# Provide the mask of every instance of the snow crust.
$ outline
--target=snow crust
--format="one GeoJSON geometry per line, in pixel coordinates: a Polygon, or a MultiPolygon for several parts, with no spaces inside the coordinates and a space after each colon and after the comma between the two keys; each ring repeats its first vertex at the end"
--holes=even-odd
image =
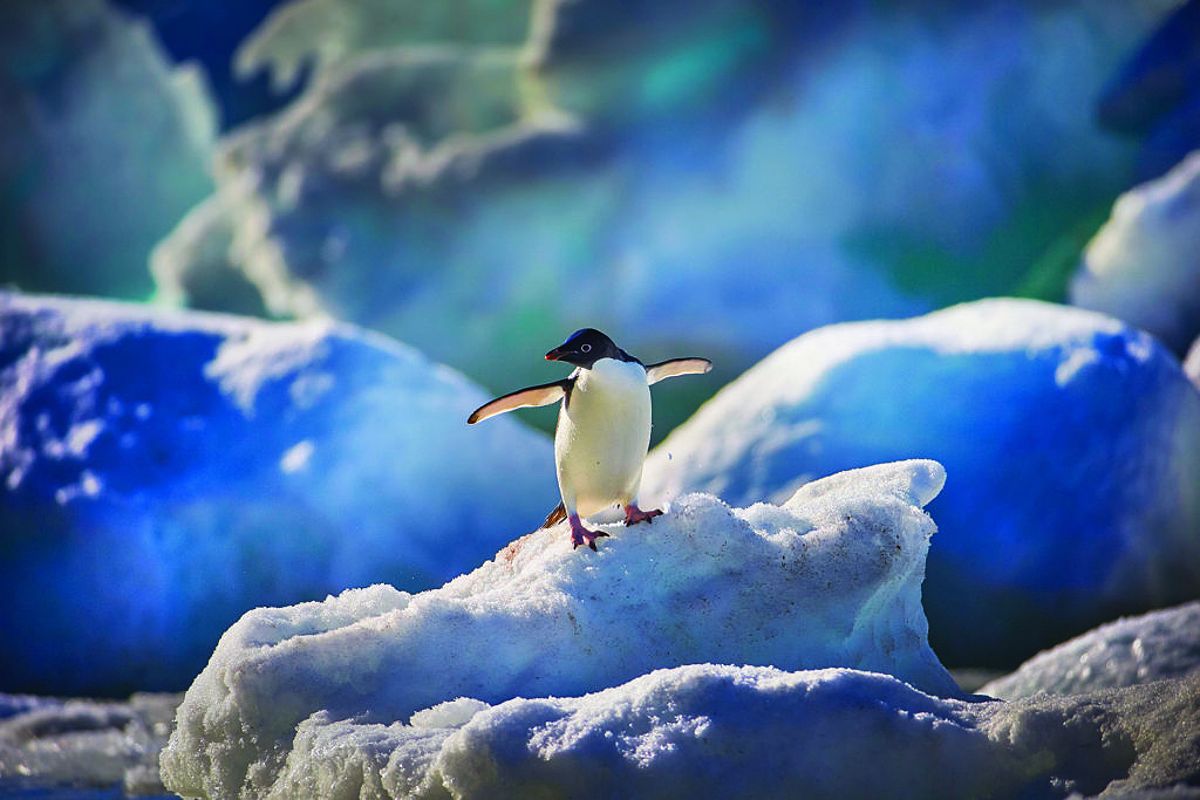
{"type": "Polygon", "coordinates": [[[1072,694],[1106,688],[1128,686],[1187,675],[1200,669],[1200,601],[1109,623],[1037,655],[1011,674],[987,684],[979,691],[983,694],[1009,699],[1027,697],[1043,692],[1058,695],[1072,694]]]}
{"type": "Polygon", "coordinates": [[[1112,618],[1200,597],[1200,395],[1179,369],[1178,362],[1148,335],[1098,313],[1032,301],[998,299],[965,304],[915,319],[834,325],[799,337],[729,384],[649,455],[642,494],[650,502],[691,491],[709,491],[736,504],[787,497],[807,479],[902,456],[935,458],[946,466],[951,482],[930,508],[943,531],[930,553],[925,601],[934,648],[949,665],[1012,668],[1022,659],[1112,618]]]}
{"type": "MultiPolygon", "coordinates": [[[[933,697],[886,675],[845,669],[788,672],[766,667],[701,664],[659,670],[615,687],[579,697],[518,698],[495,705],[474,703],[470,714],[435,725],[336,718],[320,710],[298,724],[294,748],[275,776],[240,788],[244,797],[460,798],[471,797],[520,798],[538,796],[584,798],[629,797],[863,798],[901,795],[930,798],[1055,796],[1165,792],[1164,796],[1192,796],[1185,784],[1200,780],[1200,766],[1190,734],[1200,722],[1200,676],[1087,695],[979,703],[933,697]]],[[[187,796],[232,796],[227,787],[203,789],[182,782],[169,757],[164,759],[166,784],[187,796]]]]}
{"type": "Polygon", "coordinates": [[[200,670],[221,632],[250,607],[314,599],[344,588],[384,580],[412,590],[438,585],[494,553],[515,531],[533,528],[557,500],[549,440],[508,418],[477,429],[465,426],[466,415],[487,396],[463,377],[384,337],[325,322],[274,324],[223,316],[170,313],[111,303],[0,294],[0,526],[4,538],[0,577],[7,598],[0,606],[0,641],[21,643],[0,659],[0,687],[41,693],[126,695],[134,689],[183,689],[200,670]]]}
{"type": "Polygon", "coordinates": [[[659,668],[707,661],[801,669],[841,666],[885,672],[937,696],[961,694],[926,643],[920,589],[933,521],[919,508],[939,490],[945,474],[935,461],[912,461],[875,466],[810,485],[784,504],[732,509],[709,495],[682,496],[651,526],[608,526],[599,553],[572,550],[565,525],[532,533],[512,543],[488,563],[438,589],[412,595],[381,585],[344,592],[323,602],[249,612],[223,636],[212,658],[186,695],[161,766],[168,788],[185,795],[261,795],[292,779],[291,761],[341,748],[338,729],[324,723],[352,719],[381,726],[368,728],[376,758],[391,757],[394,722],[413,720],[419,735],[401,748],[419,759],[439,743],[437,729],[470,717],[478,707],[457,697],[494,704],[518,697],[577,695],[610,687],[659,668]]]}
{"type": "Polygon", "coordinates": [[[1121,196],[1114,205],[1111,216],[1089,244],[1071,286],[1071,301],[1079,306],[1105,312],[1151,332],[1181,355],[1200,332],[1200,151],[1195,151],[1163,176],[1135,188],[1121,196]]]}

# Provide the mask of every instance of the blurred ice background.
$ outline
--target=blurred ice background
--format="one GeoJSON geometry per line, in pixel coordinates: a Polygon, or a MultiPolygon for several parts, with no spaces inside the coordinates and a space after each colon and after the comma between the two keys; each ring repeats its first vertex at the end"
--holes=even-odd
{"type": "MultiPolygon", "coordinates": [[[[73,308],[54,300],[6,299],[1,339],[0,574],[38,578],[62,613],[52,639],[3,659],[0,689],[127,694],[130,688],[181,689],[243,605],[306,599],[376,579],[415,589],[431,586],[532,526],[553,501],[516,481],[499,488],[508,508],[482,526],[451,510],[450,497],[495,497],[496,488],[435,487],[430,475],[457,474],[442,461],[472,459],[478,437],[448,446],[441,416],[400,445],[395,421],[424,389],[448,381],[466,388],[461,402],[559,376],[539,355],[575,327],[600,326],[645,360],[696,353],[717,361],[712,377],[656,388],[656,442],[721,387],[794,337],[830,323],[921,314],[958,302],[1002,294],[1076,304],[1115,316],[1159,338],[1166,372],[1200,334],[1200,159],[1200,66],[1200,2],[1085,0],[808,4],[715,0],[603,3],[593,0],[246,0],[8,0],[0,5],[0,286],[21,293],[63,293],[308,323],[356,325],[400,339],[430,360],[395,385],[394,418],[381,394],[253,423],[213,381],[222,337],[247,335],[257,322],[155,316],[126,306],[73,308]],[[211,535],[213,514],[238,516],[225,556],[286,541],[272,506],[320,541],[367,541],[353,569],[313,562],[314,580],[247,576],[214,607],[202,591],[186,596],[208,615],[150,686],[142,682],[178,608],[103,582],[101,562],[143,558],[177,577],[181,561],[161,555],[163,527],[211,535]],[[148,388],[175,403],[195,388],[222,435],[204,440],[195,474],[152,475],[135,460],[104,463],[154,498],[188,496],[208,509],[180,523],[158,500],[139,511],[93,468],[115,418],[108,397],[135,405],[148,388]],[[139,673],[121,676],[115,653],[94,671],[50,668],[58,642],[72,639],[71,609],[97,602],[89,580],[121,596],[139,673]],[[392,521],[419,517],[394,505],[426,485],[445,524],[418,522],[464,547],[384,555],[392,521]],[[338,454],[308,493],[280,487],[279,459],[307,440],[338,454]],[[262,458],[231,474],[225,455],[255,450],[262,458]],[[43,335],[65,316],[84,338],[43,335]],[[103,370],[106,348],[119,339],[123,362],[103,370]],[[254,497],[255,515],[238,515],[238,497],[254,497]],[[319,525],[294,498],[321,506],[319,525]],[[128,355],[153,341],[155,358],[128,355]],[[216,495],[186,495],[200,484],[216,495]]],[[[287,381],[330,367],[344,386],[363,379],[358,354],[389,375],[395,356],[368,333],[338,327],[323,352],[293,365],[287,381]]],[[[545,439],[513,427],[514,446],[464,468],[474,481],[549,453],[545,439]]],[[[1190,505],[1162,526],[1185,539],[1198,511],[1190,505]]],[[[988,658],[1009,665],[1031,654],[1019,647],[988,658]]],[[[17,620],[20,603],[8,592],[0,619],[17,620]]],[[[67,649],[83,659],[91,640],[80,634],[67,649]]],[[[553,414],[530,412],[525,420],[548,429],[553,414]]],[[[1154,595],[1187,600],[1200,586],[1154,595]]],[[[952,467],[946,505],[961,491],[952,467]]],[[[1095,487],[1121,482],[1118,465],[1095,487]]],[[[887,386],[874,394],[886,412],[887,386]]]]}
{"type": "MultiPolygon", "coordinates": [[[[7,225],[0,277],[23,290],[78,292],[287,317],[335,316],[396,336],[497,391],[547,374],[532,354],[584,323],[619,331],[625,347],[649,359],[689,350],[713,355],[725,380],[802,331],[834,321],[909,314],[996,293],[1062,299],[1081,250],[1120,193],[1185,151],[1187,98],[1141,88],[1148,70],[1161,79],[1164,56],[1195,58],[1155,28],[1194,24],[1195,11],[1172,2],[849,3],[817,8],[782,2],[663,2],[616,6],[587,1],[339,2],[204,4],[182,0],[129,0],[119,9],[102,0],[6,3],[5,89],[3,193],[7,225]],[[266,94],[266,77],[287,96],[266,94]]],[[[658,410],[659,436],[693,411],[708,389],[691,384],[666,391],[658,410]]]]}

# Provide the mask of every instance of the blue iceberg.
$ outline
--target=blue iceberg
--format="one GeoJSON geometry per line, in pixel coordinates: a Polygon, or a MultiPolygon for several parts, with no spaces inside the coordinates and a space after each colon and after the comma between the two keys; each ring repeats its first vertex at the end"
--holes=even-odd
{"type": "Polygon", "coordinates": [[[991,300],[962,305],[915,319],[834,325],[797,338],[732,383],[661,444],[648,459],[642,496],[649,501],[697,490],[710,491],[735,504],[786,497],[807,480],[881,460],[916,457],[937,459],[947,470],[946,489],[929,507],[940,528],[931,550],[924,594],[934,648],[945,662],[957,666],[1012,667],[1037,651],[1116,617],[1200,597],[1200,396],[1173,356],[1149,335],[1097,313],[1033,301],[991,300]]]}
{"type": "Polygon", "coordinates": [[[0,640],[15,644],[0,660],[0,685],[11,691],[87,694],[182,688],[202,668],[220,633],[250,607],[321,598],[342,588],[385,580],[410,590],[435,586],[493,554],[516,531],[533,528],[556,501],[549,441],[510,419],[477,430],[466,426],[466,415],[487,397],[463,377],[384,337],[329,323],[282,324],[91,301],[0,295],[0,584],[0,640]]]}

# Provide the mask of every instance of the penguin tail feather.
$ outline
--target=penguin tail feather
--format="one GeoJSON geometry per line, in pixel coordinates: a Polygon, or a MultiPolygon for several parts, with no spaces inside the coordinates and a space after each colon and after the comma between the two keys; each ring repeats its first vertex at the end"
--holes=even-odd
{"type": "Polygon", "coordinates": [[[564,504],[560,502],[549,514],[539,529],[549,528],[566,519],[566,512],[564,504]]]}

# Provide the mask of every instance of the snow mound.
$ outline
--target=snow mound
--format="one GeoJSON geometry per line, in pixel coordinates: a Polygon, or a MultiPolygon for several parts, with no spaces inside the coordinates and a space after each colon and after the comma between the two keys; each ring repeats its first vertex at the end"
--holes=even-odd
{"type": "Polygon", "coordinates": [[[1200,597],[1200,396],[1171,356],[1148,335],[1094,312],[1031,301],[988,299],[913,319],[832,326],[797,338],[726,387],[649,455],[642,495],[649,503],[688,491],[709,491],[737,504],[789,496],[802,481],[878,461],[919,456],[938,459],[953,479],[930,508],[942,531],[930,555],[925,597],[933,647],[949,665],[1012,668],[1024,658],[1110,619],[1200,597]]]}
{"type": "Polygon", "coordinates": [[[1034,657],[1015,672],[986,685],[979,691],[983,694],[1010,699],[1030,696],[1042,692],[1059,695],[1072,694],[1104,688],[1123,687],[1167,678],[1178,677],[1200,670],[1200,601],[1107,624],[1034,657]]]}
{"type": "Polygon", "coordinates": [[[281,324],[100,302],[0,294],[0,519],[5,556],[0,562],[0,641],[21,643],[0,661],[0,685],[12,690],[54,694],[127,694],[134,689],[183,689],[204,664],[220,633],[249,608],[322,597],[345,587],[386,580],[409,589],[436,586],[494,553],[516,529],[533,527],[555,501],[550,442],[510,419],[476,430],[465,425],[466,415],[487,397],[463,377],[386,338],[327,323],[281,324]]]}
{"type": "MultiPolygon", "coordinates": [[[[572,550],[565,526],[535,532],[515,541],[484,566],[435,590],[412,595],[381,585],[347,592],[323,602],[249,612],[223,636],[209,663],[187,692],[162,763],[167,787],[184,795],[263,794],[279,779],[296,748],[337,749],[317,730],[297,734],[297,724],[320,712],[333,721],[359,717],[385,723],[409,719],[417,711],[465,696],[491,704],[520,696],[573,695],[603,689],[659,668],[707,661],[772,665],[790,669],[846,666],[892,674],[932,694],[961,694],[926,643],[919,588],[933,523],[919,506],[936,494],[945,476],[936,462],[912,461],[870,467],[809,487],[785,504],[732,509],[709,495],[685,496],[651,526],[610,526],[598,554],[572,550]]],[[[435,726],[470,716],[474,708],[462,702],[419,715],[416,722],[435,726]]]]}
{"type": "Polygon", "coordinates": [[[1075,305],[1108,313],[1155,334],[1177,352],[1182,353],[1200,333],[1200,244],[1200,151],[1195,151],[1164,176],[1133,189],[1120,197],[1113,208],[1111,217],[1090,242],[1084,254],[1083,261],[1071,284],[1071,300],[1075,305]]]}
{"type": "Polygon", "coordinates": [[[13,713],[0,718],[0,794],[17,793],[22,788],[39,797],[34,789],[60,786],[121,787],[130,794],[165,794],[159,775],[158,757],[167,740],[179,695],[139,694],[124,703],[20,697],[0,695],[0,706],[10,706],[13,713]]]}
{"type": "Polygon", "coordinates": [[[514,699],[495,706],[459,699],[463,713],[445,718],[384,722],[337,718],[321,710],[298,724],[294,747],[276,774],[260,774],[240,787],[199,787],[184,781],[166,760],[166,785],[187,795],[223,797],[240,788],[243,796],[394,798],[474,797],[513,798],[544,796],[582,798],[638,797],[855,798],[902,796],[937,798],[988,797],[1045,797],[1159,789],[1200,780],[1200,765],[1188,733],[1200,725],[1200,676],[1117,691],[1065,698],[983,703],[932,697],[886,675],[843,669],[789,672],[763,667],[700,664],[656,671],[619,686],[576,698],[514,699]]]}

